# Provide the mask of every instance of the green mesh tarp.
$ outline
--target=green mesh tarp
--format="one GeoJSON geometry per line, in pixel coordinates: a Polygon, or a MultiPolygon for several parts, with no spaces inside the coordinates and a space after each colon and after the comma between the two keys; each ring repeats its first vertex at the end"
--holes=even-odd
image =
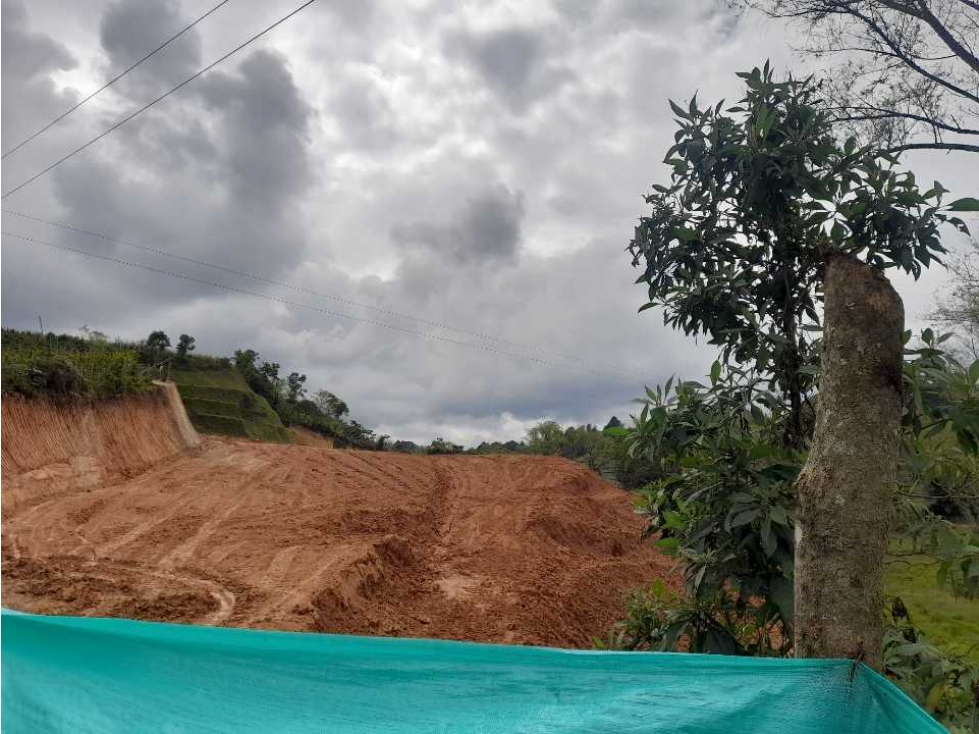
{"type": "Polygon", "coordinates": [[[704,734],[708,732],[870,734],[943,732],[942,728],[890,683],[870,670],[844,661],[755,659],[719,656],[581,651],[440,641],[271,632],[161,624],[112,619],[33,616],[4,611],[2,619],[2,713],[4,734],[64,732],[72,734],[246,732],[586,732],[704,734]]]}

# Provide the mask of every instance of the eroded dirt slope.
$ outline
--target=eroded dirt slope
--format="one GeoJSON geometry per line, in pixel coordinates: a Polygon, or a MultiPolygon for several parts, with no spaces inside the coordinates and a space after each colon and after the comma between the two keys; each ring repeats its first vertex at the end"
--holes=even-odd
{"type": "Polygon", "coordinates": [[[149,393],[110,400],[54,402],[41,398],[27,399],[14,395],[3,397],[2,418],[3,515],[17,511],[22,503],[33,504],[46,495],[54,496],[68,489],[99,486],[138,474],[156,463],[197,447],[201,441],[190,422],[174,384],[156,383],[155,389],[149,393]]]}
{"type": "Polygon", "coordinates": [[[403,635],[584,647],[621,614],[621,597],[628,589],[666,576],[673,563],[639,540],[640,524],[625,493],[574,462],[544,457],[416,456],[253,443],[209,437],[196,449],[159,463],[137,476],[114,475],[96,486],[68,486],[30,498],[30,480],[5,470],[4,484],[13,479],[21,487],[10,505],[4,491],[3,574],[5,604],[16,609],[46,613],[106,615],[209,624],[370,634],[403,635]]]}

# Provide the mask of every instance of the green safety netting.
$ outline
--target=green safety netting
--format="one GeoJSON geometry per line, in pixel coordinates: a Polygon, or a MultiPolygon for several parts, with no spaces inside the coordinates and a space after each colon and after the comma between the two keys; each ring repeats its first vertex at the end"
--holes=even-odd
{"type": "Polygon", "coordinates": [[[709,732],[875,734],[943,732],[942,728],[893,685],[873,671],[846,661],[765,659],[684,654],[580,651],[414,639],[377,638],[200,627],[112,619],[35,616],[4,611],[2,618],[2,712],[4,733],[225,732],[660,732],[702,734],[709,732]]]}

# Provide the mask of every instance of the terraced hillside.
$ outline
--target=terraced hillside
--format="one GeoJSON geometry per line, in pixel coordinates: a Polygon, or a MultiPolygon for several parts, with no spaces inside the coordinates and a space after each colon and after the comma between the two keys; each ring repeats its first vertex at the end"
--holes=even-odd
{"type": "Polygon", "coordinates": [[[293,434],[283,426],[279,417],[264,398],[253,391],[237,370],[229,368],[213,370],[173,370],[170,377],[176,384],[193,425],[200,432],[278,443],[293,443],[293,434]]]}

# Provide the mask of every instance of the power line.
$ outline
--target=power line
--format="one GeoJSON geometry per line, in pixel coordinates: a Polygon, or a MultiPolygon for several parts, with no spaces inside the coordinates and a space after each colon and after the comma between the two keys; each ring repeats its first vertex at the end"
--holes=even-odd
{"type": "Polygon", "coordinates": [[[216,5],[137,61],[107,82],[101,87],[77,103],[58,117],[48,123],[28,137],[0,156],[0,160],[6,159],[10,155],[32,141],[119,80],[181,36],[231,0],[222,0],[216,5]]]}
{"type": "Polygon", "coordinates": [[[111,126],[101,133],[3,194],[0,199],[4,199],[45,175],[56,167],[111,133],[134,118],[204,74],[253,42],[317,1],[308,0],[301,5],[227,53],[168,91],[111,126]]]}
{"type": "MultiPolygon", "coordinates": [[[[198,259],[169,252],[161,249],[124,240],[61,222],[46,219],[4,208],[3,213],[97,238],[107,242],[118,244],[156,254],[164,257],[205,267],[268,284],[366,309],[378,313],[403,319],[472,337],[579,363],[587,367],[594,367],[578,357],[540,347],[453,326],[437,321],[408,314],[395,310],[376,306],[356,301],[334,294],[321,292],[316,290],[198,259]]],[[[645,378],[646,374],[631,370],[604,370],[625,377],[645,378]]]]}
{"type": "Polygon", "coordinates": [[[298,302],[267,294],[260,293],[159,268],[98,254],[85,250],[52,243],[0,229],[0,233],[26,242],[77,254],[131,268],[144,270],[157,274],[209,286],[230,292],[259,298],[269,301],[383,328],[498,355],[511,357],[535,363],[540,365],[587,373],[603,377],[624,376],[583,367],[546,360],[524,354],[500,350],[485,345],[475,344],[392,324],[298,302]]]}

